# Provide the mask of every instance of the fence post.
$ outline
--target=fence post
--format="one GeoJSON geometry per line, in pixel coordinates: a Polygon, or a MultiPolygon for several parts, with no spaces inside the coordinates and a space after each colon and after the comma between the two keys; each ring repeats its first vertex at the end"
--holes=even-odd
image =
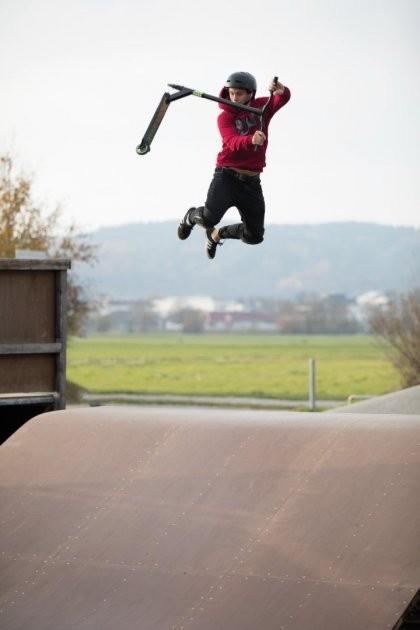
{"type": "Polygon", "coordinates": [[[316,368],[315,359],[311,358],[309,361],[308,379],[309,383],[309,411],[315,411],[316,407],[316,368]]]}

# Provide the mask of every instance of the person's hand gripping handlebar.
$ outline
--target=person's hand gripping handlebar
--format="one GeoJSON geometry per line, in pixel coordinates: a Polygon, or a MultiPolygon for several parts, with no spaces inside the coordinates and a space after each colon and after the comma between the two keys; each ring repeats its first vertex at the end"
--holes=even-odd
{"type": "Polygon", "coordinates": [[[273,94],[278,90],[279,85],[284,89],[282,85],[278,83],[278,78],[276,75],[270,83],[269,88],[270,96],[263,108],[260,118],[260,129],[254,132],[252,139],[252,144],[256,146],[254,146],[254,151],[257,151],[259,146],[262,146],[266,140],[266,134],[262,130],[264,113],[267,107],[270,103],[272,99],[273,94]]]}

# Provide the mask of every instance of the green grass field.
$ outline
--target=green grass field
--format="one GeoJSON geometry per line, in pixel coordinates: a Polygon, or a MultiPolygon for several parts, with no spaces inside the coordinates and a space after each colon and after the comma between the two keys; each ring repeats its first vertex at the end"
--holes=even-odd
{"type": "Polygon", "coordinates": [[[92,392],[99,393],[150,393],[196,395],[243,396],[305,400],[308,392],[308,359],[313,358],[317,361],[317,399],[344,400],[350,395],[378,395],[397,390],[400,386],[398,374],[385,357],[384,350],[378,346],[372,337],[359,335],[353,336],[212,335],[161,335],[148,336],[94,337],[69,340],[67,379],[92,392]]]}

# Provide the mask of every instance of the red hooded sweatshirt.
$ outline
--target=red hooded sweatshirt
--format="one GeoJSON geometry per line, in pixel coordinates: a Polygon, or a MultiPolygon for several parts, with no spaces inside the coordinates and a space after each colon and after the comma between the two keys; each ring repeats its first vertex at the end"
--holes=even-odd
{"type": "MultiPolygon", "coordinates": [[[[282,95],[273,95],[270,103],[264,113],[262,130],[267,137],[266,142],[256,150],[252,142],[252,137],[255,131],[260,129],[260,118],[255,114],[236,109],[221,102],[218,106],[223,110],[218,119],[218,125],[222,138],[222,148],[217,157],[216,167],[230,167],[258,172],[262,171],[266,163],[265,156],[268,142],[268,125],[273,115],[289,101],[291,94],[287,86],[282,95]]],[[[268,96],[260,98],[253,98],[247,105],[256,108],[261,109],[268,100],[268,96]]],[[[229,99],[228,87],[221,90],[220,97],[229,99]]]]}

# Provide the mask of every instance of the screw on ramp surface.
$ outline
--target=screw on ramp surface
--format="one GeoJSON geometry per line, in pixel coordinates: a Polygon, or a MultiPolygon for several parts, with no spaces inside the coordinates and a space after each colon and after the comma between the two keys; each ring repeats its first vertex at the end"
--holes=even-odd
{"type": "Polygon", "coordinates": [[[89,629],[194,630],[289,630],[376,630],[393,627],[417,589],[420,579],[418,548],[420,479],[419,465],[420,423],[414,416],[395,415],[321,414],[209,409],[105,407],[45,413],[29,422],[3,444],[0,458],[2,591],[0,597],[0,626],[12,630],[85,630],[89,629]]]}

